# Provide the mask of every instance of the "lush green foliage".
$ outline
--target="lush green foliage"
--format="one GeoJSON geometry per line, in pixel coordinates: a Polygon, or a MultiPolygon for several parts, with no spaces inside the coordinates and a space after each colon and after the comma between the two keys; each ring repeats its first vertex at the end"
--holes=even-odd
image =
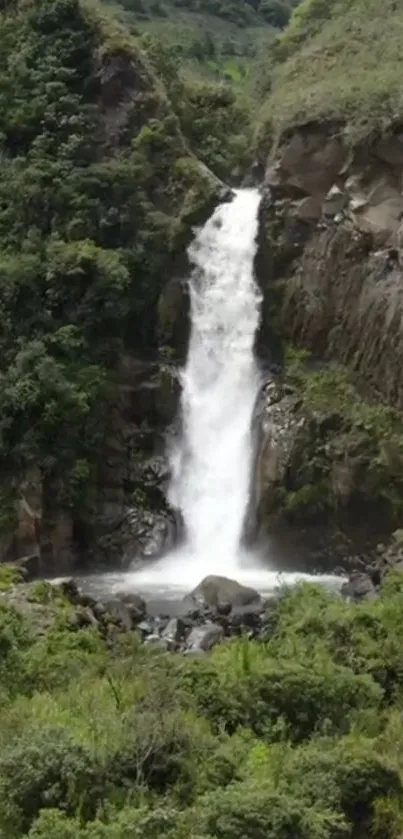
{"type": "Polygon", "coordinates": [[[245,100],[236,94],[232,87],[185,80],[180,76],[180,59],[174,47],[164,44],[158,39],[150,35],[144,35],[141,42],[156,71],[164,80],[169,96],[180,122],[181,128],[195,154],[210,168],[225,180],[231,180],[242,175],[250,158],[251,148],[250,125],[251,117],[250,110],[245,100]]]}
{"type": "Polygon", "coordinates": [[[272,89],[265,113],[265,120],[278,134],[294,123],[317,119],[338,120],[346,125],[346,135],[351,142],[356,142],[376,131],[380,131],[401,120],[403,105],[401,86],[403,17],[401,4],[391,0],[381,3],[377,0],[304,0],[295,10],[287,28],[275,47],[276,60],[272,69],[272,89]]]}
{"type": "Polygon", "coordinates": [[[1,667],[0,672],[0,836],[10,839],[133,839],[240,839],[364,839],[398,839],[403,826],[403,779],[401,711],[403,676],[400,653],[403,640],[403,575],[394,571],[385,580],[380,599],[352,605],[314,586],[303,585],[290,592],[284,591],[269,611],[269,639],[264,643],[241,638],[219,646],[208,658],[194,660],[152,652],[140,645],[133,634],[111,632],[102,638],[95,629],[76,630],[68,618],[63,598],[57,595],[58,609],[53,612],[53,628],[38,636],[12,605],[0,604],[1,667]]]}
{"type": "MultiPolygon", "coordinates": [[[[30,464],[39,467],[48,504],[76,508],[94,503],[88,489],[93,486],[105,431],[107,400],[113,395],[111,374],[122,349],[150,352],[156,345],[155,304],[165,280],[169,277],[170,259],[182,242],[194,213],[209,204],[215,187],[188,151],[162,87],[147,67],[135,41],[97,6],[87,8],[76,0],[33,0],[23,5],[10,4],[0,19],[0,423],[0,468],[9,496],[30,464]]],[[[9,524],[9,509],[2,493],[2,523],[9,524]]]]}

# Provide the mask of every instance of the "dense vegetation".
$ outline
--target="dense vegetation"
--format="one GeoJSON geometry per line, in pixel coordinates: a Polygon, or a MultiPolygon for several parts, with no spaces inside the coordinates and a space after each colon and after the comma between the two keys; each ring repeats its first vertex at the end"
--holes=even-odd
{"type": "Polygon", "coordinates": [[[354,142],[401,121],[403,110],[401,82],[402,62],[403,13],[401,4],[391,0],[381,3],[376,0],[304,0],[294,11],[289,26],[277,42],[272,55],[271,75],[272,91],[265,110],[266,132],[269,124],[277,134],[296,123],[317,119],[338,121],[346,125],[346,135],[354,142]]]}
{"type": "Polygon", "coordinates": [[[399,839],[403,826],[403,780],[401,708],[403,681],[400,650],[403,642],[403,577],[396,571],[385,579],[380,598],[353,606],[319,589],[306,585],[284,595],[269,607],[269,628],[267,642],[233,639],[202,660],[158,653],[140,644],[133,633],[118,632],[113,626],[102,636],[96,628],[77,628],[69,603],[43,586],[32,586],[25,605],[45,609],[49,626],[46,635],[38,634],[27,607],[24,615],[5,598],[0,604],[0,835],[6,839],[158,839],[342,839],[399,839]]]}
{"type": "Polygon", "coordinates": [[[244,2],[237,0],[120,0],[115,9],[127,26],[157,37],[166,45],[170,47],[178,60],[182,77],[188,80],[218,81],[228,83],[238,89],[247,90],[248,96],[256,97],[261,89],[261,76],[273,46],[276,33],[285,27],[293,9],[300,0],[255,0],[244,2]]]}
{"type": "Polygon", "coordinates": [[[73,508],[93,504],[91,493],[106,431],[107,405],[113,396],[115,364],[123,350],[149,355],[157,348],[156,300],[171,272],[173,260],[190,234],[190,225],[211,208],[218,185],[190,152],[190,143],[207,163],[224,175],[238,162],[243,153],[230,129],[245,123],[229,92],[211,97],[201,89],[181,100],[180,121],[189,136],[186,142],[161,80],[154,75],[134,38],[103,7],[81,4],[75,0],[34,0],[21,4],[10,4],[0,17],[0,267],[1,289],[0,322],[0,411],[1,525],[9,528],[13,495],[21,478],[32,464],[39,468],[49,504],[73,508]],[[218,139],[214,140],[214,124],[218,126],[218,139]]]}
{"type": "Polygon", "coordinates": [[[332,521],[335,527],[352,527],[363,516],[376,527],[393,529],[400,526],[403,512],[403,424],[400,412],[360,391],[348,370],[334,363],[317,364],[307,351],[287,346],[285,353],[285,379],[287,390],[294,390],[300,425],[291,451],[289,466],[283,483],[278,488],[277,505],[285,511],[290,520],[304,524],[311,521],[332,521]]]}

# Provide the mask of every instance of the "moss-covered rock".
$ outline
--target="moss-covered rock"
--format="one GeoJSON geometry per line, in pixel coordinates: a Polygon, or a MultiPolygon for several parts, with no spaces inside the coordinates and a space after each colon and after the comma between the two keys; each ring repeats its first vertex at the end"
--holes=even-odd
{"type": "Polygon", "coordinates": [[[264,528],[272,516],[280,514],[296,525],[324,524],[332,530],[344,530],[350,536],[361,527],[372,539],[399,526],[403,515],[403,427],[400,414],[387,406],[363,398],[352,383],[346,370],[333,364],[310,367],[307,363],[307,353],[288,350],[284,376],[277,382],[270,382],[265,389],[265,406],[262,412],[260,453],[257,460],[256,495],[259,519],[264,528]]]}

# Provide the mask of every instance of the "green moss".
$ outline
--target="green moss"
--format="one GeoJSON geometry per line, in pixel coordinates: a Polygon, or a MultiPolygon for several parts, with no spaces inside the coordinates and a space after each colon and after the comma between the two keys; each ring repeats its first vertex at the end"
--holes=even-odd
{"type": "Polygon", "coordinates": [[[4,564],[0,564],[0,591],[6,591],[11,588],[15,585],[22,581],[22,574],[20,569],[12,565],[4,564]]]}
{"type": "Polygon", "coordinates": [[[346,369],[333,363],[319,366],[314,364],[306,351],[288,346],[285,352],[286,376],[301,400],[300,412],[306,418],[299,434],[287,485],[277,499],[278,505],[294,518],[325,517],[330,515],[335,519],[345,516],[349,503],[365,506],[392,528],[400,525],[403,512],[403,423],[399,412],[380,402],[372,401],[359,393],[346,369]],[[338,466],[347,477],[345,489],[338,489],[338,466]]]}

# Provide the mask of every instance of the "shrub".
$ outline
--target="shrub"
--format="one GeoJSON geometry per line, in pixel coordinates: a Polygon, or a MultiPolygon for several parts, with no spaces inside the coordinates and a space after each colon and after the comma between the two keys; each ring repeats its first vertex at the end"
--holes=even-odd
{"type": "Polygon", "coordinates": [[[100,767],[96,765],[85,748],[75,741],[70,734],[61,727],[48,727],[44,725],[37,731],[27,731],[25,735],[9,745],[2,753],[0,759],[0,826],[7,836],[19,836],[20,832],[28,830],[33,820],[43,807],[56,807],[72,815],[78,808],[85,819],[95,815],[97,806],[106,790],[106,781],[100,767]]]}
{"type": "Polygon", "coordinates": [[[342,836],[343,820],[338,814],[324,808],[320,810],[306,805],[299,799],[290,794],[285,794],[275,791],[263,781],[255,784],[236,784],[205,796],[201,801],[196,811],[196,817],[202,830],[218,839],[237,839],[241,836],[250,839],[334,839],[338,836],[342,836]]]}
{"type": "Polygon", "coordinates": [[[242,645],[233,644],[216,652],[212,662],[203,667],[202,663],[184,676],[190,681],[194,695],[201,711],[207,715],[217,730],[224,725],[230,733],[240,727],[250,727],[257,735],[270,739],[278,739],[278,722],[283,721],[290,738],[297,741],[308,737],[325,726],[328,731],[347,731],[350,723],[350,714],[358,709],[379,706],[382,698],[382,691],[369,676],[355,675],[346,668],[335,665],[327,658],[316,660],[305,666],[293,660],[277,661],[271,658],[260,645],[256,645],[258,655],[253,658],[254,644],[247,644],[249,661],[245,661],[242,645]]]}

